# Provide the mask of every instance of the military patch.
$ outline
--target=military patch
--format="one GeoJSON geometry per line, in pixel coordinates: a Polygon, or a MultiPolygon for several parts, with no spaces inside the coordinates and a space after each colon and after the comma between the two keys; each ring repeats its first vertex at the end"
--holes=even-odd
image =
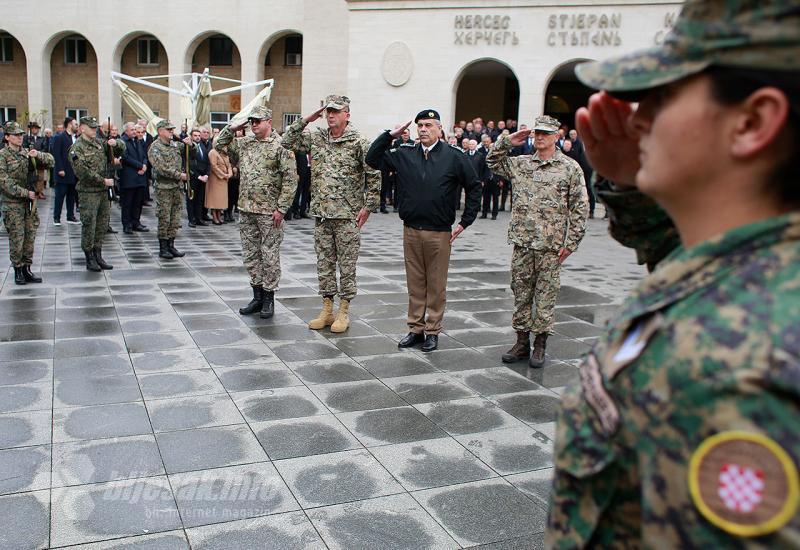
{"type": "Polygon", "coordinates": [[[728,431],[707,438],[695,451],[690,460],[688,475],[689,488],[693,502],[705,519],[717,527],[736,536],[751,537],[765,535],[777,531],[793,518],[800,502],[800,486],[797,468],[789,454],[775,441],[761,434],[739,431],[728,431]]]}
{"type": "Polygon", "coordinates": [[[661,328],[663,321],[661,314],[656,313],[640,321],[626,332],[624,336],[610,346],[603,363],[603,371],[609,379],[613,379],[622,369],[638,357],[643,352],[653,335],[661,328]]]}
{"type": "Polygon", "coordinates": [[[579,373],[584,397],[588,403],[597,414],[606,436],[610,436],[615,433],[619,425],[619,412],[613,400],[604,386],[599,365],[595,356],[590,353],[585,361],[581,366],[579,373]]]}
{"type": "Polygon", "coordinates": [[[414,143],[408,142],[410,143],[402,143],[401,142],[400,147],[410,147],[412,148],[416,146],[414,143]]]}

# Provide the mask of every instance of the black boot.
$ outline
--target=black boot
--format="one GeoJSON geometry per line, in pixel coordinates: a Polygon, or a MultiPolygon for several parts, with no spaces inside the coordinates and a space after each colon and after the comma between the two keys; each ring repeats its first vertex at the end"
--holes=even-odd
{"type": "Polygon", "coordinates": [[[517,340],[513,347],[506,353],[501,356],[501,360],[505,363],[510,363],[528,360],[530,355],[530,340],[528,331],[516,331],[517,336],[517,340]]]}
{"type": "Polygon", "coordinates": [[[159,257],[166,259],[173,259],[174,257],[169,250],[168,245],[168,239],[159,239],[159,257]]]}
{"type": "Polygon", "coordinates": [[[274,291],[270,290],[263,290],[263,304],[260,315],[260,318],[264,319],[268,319],[273,317],[274,313],[274,291]]]}
{"type": "Polygon", "coordinates": [[[174,247],[174,238],[167,240],[167,244],[169,252],[171,253],[173,257],[184,257],[185,253],[181,252],[174,247]]]}
{"type": "Polygon", "coordinates": [[[14,277],[15,284],[20,285],[25,285],[26,281],[24,275],[23,267],[14,267],[15,279],[14,277]]]}
{"type": "Polygon", "coordinates": [[[85,255],[86,263],[86,267],[88,271],[98,272],[102,271],[101,267],[99,266],[95,257],[93,251],[84,251],[85,255]]]}
{"type": "Polygon", "coordinates": [[[42,278],[34,274],[31,270],[30,265],[26,265],[22,267],[23,271],[23,275],[26,283],[42,283],[42,278]]]}
{"type": "Polygon", "coordinates": [[[98,266],[103,270],[113,270],[113,265],[108,264],[102,257],[102,252],[100,247],[95,247],[93,253],[98,266]]]}
{"type": "Polygon", "coordinates": [[[252,286],[253,294],[253,299],[245,306],[239,309],[239,313],[242,315],[249,315],[261,311],[264,303],[264,292],[262,286],[252,286]]]}

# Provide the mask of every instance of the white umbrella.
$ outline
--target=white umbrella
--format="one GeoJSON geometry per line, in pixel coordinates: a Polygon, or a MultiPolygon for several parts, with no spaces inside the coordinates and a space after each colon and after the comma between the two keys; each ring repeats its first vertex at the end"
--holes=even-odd
{"type": "Polygon", "coordinates": [[[249,102],[240,112],[230,119],[230,125],[236,125],[246,121],[253,109],[258,106],[266,106],[270,98],[273,84],[266,87],[259,92],[254,99],[249,102]]]}
{"type": "Polygon", "coordinates": [[[195,126],[204,126],[210,124],[211,102],[212,87],[210,79],[206,70],[201,78],[199,85],[197,98],[195,102],[194,117],[195,126]]]}

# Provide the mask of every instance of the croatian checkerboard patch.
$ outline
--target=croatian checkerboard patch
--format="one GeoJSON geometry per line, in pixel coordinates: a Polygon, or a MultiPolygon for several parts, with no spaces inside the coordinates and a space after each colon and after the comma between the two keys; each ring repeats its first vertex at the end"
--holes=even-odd
{"type": "Polygon", "coordinates": [[[764,435],[748,432],[730,431],[714,435],[703,441],[691,457],[688,476],[689,489],[694,503],[702,515],[715,526],[734,535],[748,537],[765,535],[777,531],[793,518],[800,502],[800,486],[797,467],[790,456],[778,443],[764,435]]]}

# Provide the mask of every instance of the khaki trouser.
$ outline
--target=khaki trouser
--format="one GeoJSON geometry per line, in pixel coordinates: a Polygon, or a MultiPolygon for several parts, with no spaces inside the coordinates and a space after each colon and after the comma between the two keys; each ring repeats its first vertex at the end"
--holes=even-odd
{"type": "Polygon", "coordinates": [[[404,226],[403,241],[406,276],[409,299],[407,324],[411,332],[437,335],[441,332],[446,300],[446,288],[451,248],[450,241],[451,232],[418,230],[404,226]]]}

